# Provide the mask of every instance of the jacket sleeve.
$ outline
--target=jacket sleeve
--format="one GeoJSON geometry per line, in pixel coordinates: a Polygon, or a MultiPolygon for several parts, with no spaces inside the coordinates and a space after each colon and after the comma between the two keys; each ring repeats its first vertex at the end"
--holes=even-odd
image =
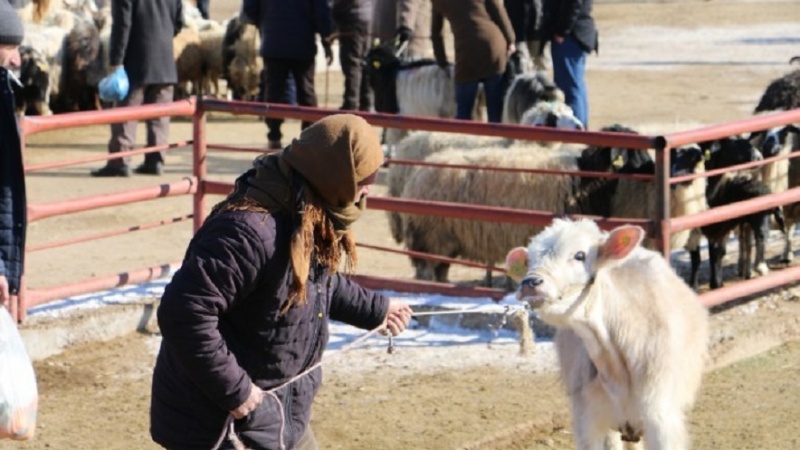
{"type": "Polygon", "coordinates": [[[555,35],[567,36],[571,34],[576,22],[582,7],[583,0],[561,0],[559,3],[559,11],[556,17],[556,23],[553,30],[555,35]]]}
{"type": "Polygon", "coordinates": [[[448,62],[442,33],[444,24],[444,18],[442,14],[435,9],[433,9],[431,19],[431,39],[435,58],[439,66],[445,66],[448,62]]]}
{"type": "Polygon", "coordinates": [[[158,311],[158,321],[164,342],[176,355],[185,372],[204,393],[224,410],[229,411],[237,407],[245,401],[250,392],[251,378],[238,364],[219,331],[220,318],[240,299],[248,295],[256,285],[260,271],[268,262],[265,240],[275,240],[270,236],[261,236],[250,226],[225,216],[219,216],[191,242],[182,266],[165,290],[158,311]]]}
{"type": "Polygon", "coordinates": [[[500,2],[500,0],[487,0],[486,5],[487,11],[492,21],[496,23],[500,29],[506,40],[507,45],[509,45],[516,42],[516,37],[505,7],[500,2]]]}
{"type": "Polygon", "coordinates": [[[111,66],[123,65],[123,63],[130,36],[132,24],[132,0],[115,0],[111,2],[112,8],[112,26],[110,39],[109,62],[111,66]]]}
{"type": "Polygon", "coordinates": [[[331,319],[343,322],[367,330],[377,327],[384,321],[388,312],[389,300],[382,295],[362,287],[353,281],[337,273],[332,276],[332,294],[330,314],[331,319]]]}

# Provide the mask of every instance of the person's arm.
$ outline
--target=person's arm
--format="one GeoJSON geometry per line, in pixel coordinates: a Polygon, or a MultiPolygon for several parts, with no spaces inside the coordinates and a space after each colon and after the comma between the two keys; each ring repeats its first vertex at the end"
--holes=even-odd
{"type": "Polygon", "coordinates": [[[434,53],[434,55],[438,65],[443,68],[446,68],[448,64],[447,57],[442,32],[444,24],[444,18],[442,14],[434,8],[432,9],[431,24],[431,37],[434,53]]]}
{"type": "Polygon", "coordinates": [[[583,0],[561,0],[558,4],[558,12],[555,17],[554,37],[563,39],[565,37],[571,34],[582,7],[583,0]]]}
{"type": "Polygon", "coordinates": [[[396,31],[396,35],[399,41],[402,42],[410,40],[413,36],[413,32],[416,28],[416,23],[418,12],[420,6],[420,0],[398,0],[398,27],[396,31]]]}
{"type": "Polygon", "coordinates": [[[382,325],[393,335],[399,334],[407,327],[412,315],[411,309],[404,301],[390,300],[382,295],[361,286],[336,272],[332,277],[332,296],[330,312],[330,318],[339,321],[364,329],[369,330],[382,325]]]}
{"type": "Polygon", "coordinates": [[[185,372],[204,393],[224,410],[233,412],[252,398],[252,382],[248,374],[238,364],[219,331],[219,320],[238,300],[247,296],[257,284],[259,273],[268,262],[267,244],[273,240],[272,231],[265,230],[261,235],[252,227],[229,216],[221,216],[204,225],[205,229],[191,243],[184,262],[165,290],[158,311],[158,321],[164,344],[174,352],[185,372]]]}
{"type": "Polygon", "coordinates": [[[506,40],[507,48],[513,46],[516,41],[516,37],[506,10],[500,0],[487,0],[486,3],[487,12],[494,23],[497,24],[506,40]]]}
{"type": "Polygon", "coordinates": [[[111,68],[122,67],[129,40],[132,23],[132,0],[115,0],[111,2],[112,22],[110,41],[109,61],[111,68]]]}
{"type": "Polygon", "coordinates": [[[331,46],[331,36],[333,27],[333,23],[331,9],[328,0],[315,0],[313,4],[314,6],[313,18],[316,31],[320,36],[322,46],[325,53],[326,62],[329,67],[333,61],[333,54],[331,46]]]}

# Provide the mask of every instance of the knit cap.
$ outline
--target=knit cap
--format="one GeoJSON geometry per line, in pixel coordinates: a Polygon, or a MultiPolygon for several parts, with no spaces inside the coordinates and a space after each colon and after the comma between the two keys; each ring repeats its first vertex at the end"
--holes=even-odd
{"type": "Polygon", "coordinates": [[[7,0],[0,0],[0,45],[6,45],[19,46],[22,42],[24,34],[24,28],[17,12],[10,4],[7,0]]]}

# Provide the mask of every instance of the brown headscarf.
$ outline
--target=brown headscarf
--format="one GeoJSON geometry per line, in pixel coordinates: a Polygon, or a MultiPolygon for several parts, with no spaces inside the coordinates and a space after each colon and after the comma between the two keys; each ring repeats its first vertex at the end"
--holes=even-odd
{"type": "Polygon", "coordinates": [[[290,254],[294,276],[287,309],[296,303],[304,304],[306,300],[305,291],[313,251],[317,260],[327,266],[333,272],[337,270],[343,249],[348,256],[347,266],[351,268],[355,265],[355,245],[350,226],[360,215],[365,205],[364,198],[356,204],[355,198],[359,183],[377,171],[383,163],[383,155],[378,135],[363,118],[350,114],[338,114],[324,118],[302,131],[299,137],[280,153],[259,156],[254,162],[254,169],[243,180],[242,186],[237,186],[238,198],[272,212],[283,210],[296,212],[301,222],[292,235],[290,254]],[[294,172],[300,174],[308,189],[296,185],[294,172]]]}

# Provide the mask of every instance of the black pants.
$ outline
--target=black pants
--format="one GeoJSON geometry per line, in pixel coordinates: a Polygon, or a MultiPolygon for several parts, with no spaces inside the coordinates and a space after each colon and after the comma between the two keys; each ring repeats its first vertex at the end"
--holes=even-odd
{"type": "Polygon", "coordinates": [[[369,35],[365,30],[364,32],[348,30],[343,32],[339,38],[339,58],[345,80],[344,81],[343,103],[340,109],[347,110],[359,110],[364,92],[361,88],[363,80],[362,78],[364,71],[364,60],[368,49],[369,35]]]}
{"type": "MultiPolygon", "coordinates": [[[[270,58],[265,60],[266,82],[266,93],[264,101],[270,103],[289,104],[287,93],[287,79],[290,75],[295,80],[297,105],[316,107],[317,103],[314,80],[315,70],[315,60],[299,60],[279,58],[270,58]]],[[[268,140],[273,141],[280,141],[282,137],[280,129],[283,119],[266,119],[268,130],[268,140]]],[[[302,125],[303,130],[312,123],[304,121],[302,125]]]]}

